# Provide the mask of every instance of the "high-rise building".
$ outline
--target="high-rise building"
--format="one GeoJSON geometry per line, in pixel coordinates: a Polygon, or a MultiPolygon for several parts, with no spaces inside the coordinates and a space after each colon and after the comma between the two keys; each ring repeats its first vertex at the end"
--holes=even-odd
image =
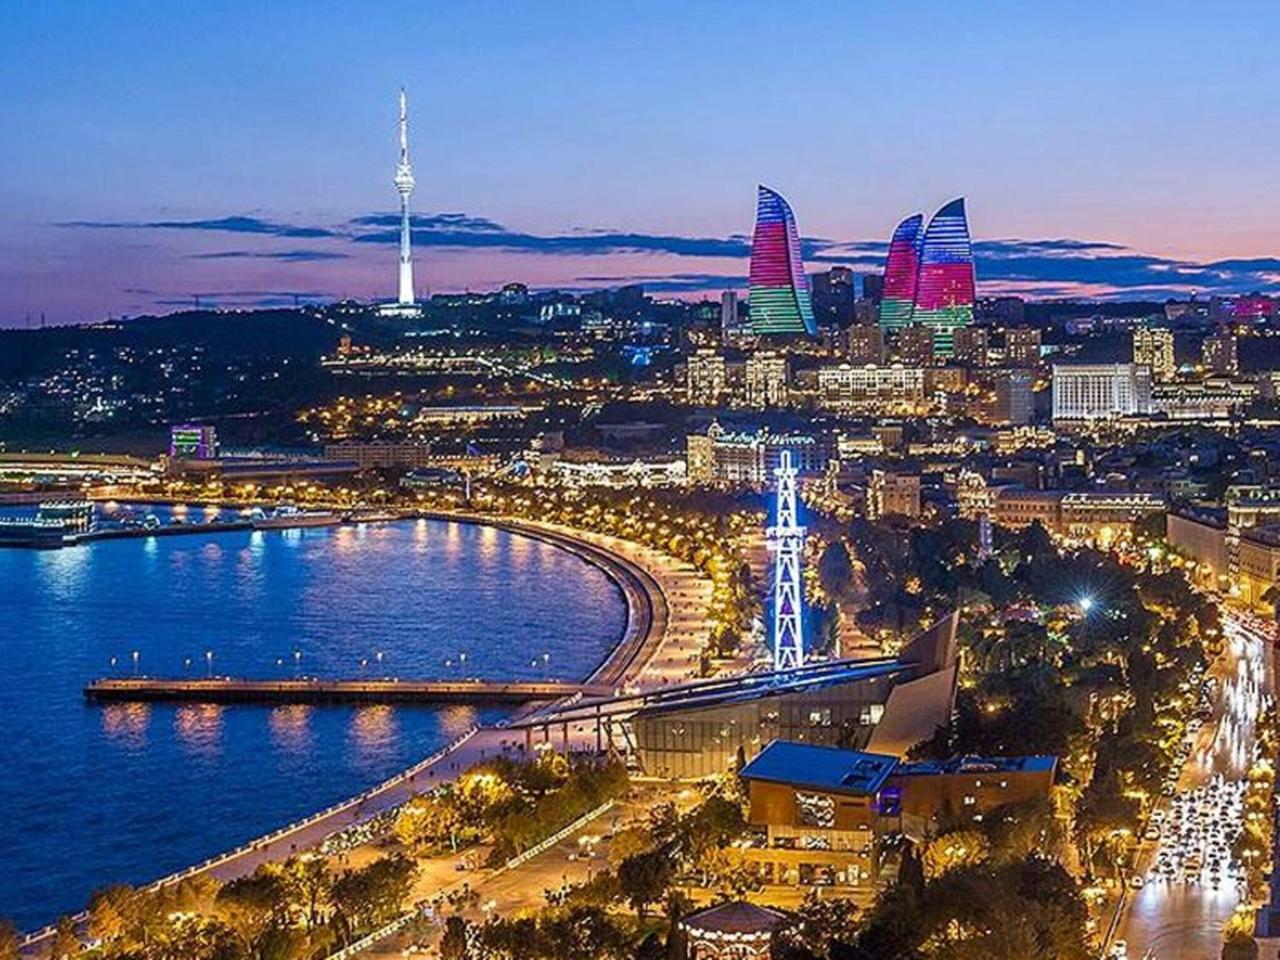
{"type": "Polygon", "coordinates": [[[1120,364],[1053,365],[1052,406],[1054,420],[1098,419],[1149,414],[1152,409],[1152,381],[1150,367],[1133,363],[1120,364]]]}
{"type": "Polygon", "coordinates": [[[724,394],[726,386],[726,362],[724,356],[714,349],[704,348],[689,356],[686,361],[687,389],[687,398],[690,403],[702,405],[716,405],[724,394]]]}
{"type": "Polygon", "coordinates": [[[895,229],[889,245],[881,288],[879,319],[880,325],[890,336],[911,324],[920,262],[923,221],[922,214],[914,214],[901,221],[895,229]]]}
{"type": "Polygon", "coordinates": [[[852,363],[861,365],[872,364],[882,364],[886,358],[884,335],[882,328],[875,324],[856,324],[847,330],[848,358],[852,363]]]}
{"type": "Polygon", "coordinates": [[[994,387],[995,400],[992,415],[993,421],[1015,425],[1024,425],[1032,422],[1034,414],[1034,402],[1031,372],[1024,369],[1001,370],[996,376],[994,387]]]}
{"type": "Polygon", "coordinates": [[[1136,327],[1132,334],[1132,359],[1135,364],[1142,364],[1150,367],[1156,381],[1165,382],[1173,380],[1176,375],[1173,332],[1169,329],[1154,327],[1136,327]]]}
{"type": "Polygon", "coordinates": [[[1041,353],[1041,334],[1038,329],[1025,327],[1006,328],[1005,335],[1005,345],[1006,361],[1010,366],[1033,367],[1039,365],[1041,353]]]}
{"type": "Polygon", "coordinates": [[[746,360],[744,366],[744,380],[746,400],[748,405],[759,408],[785,405],[788,394],[789,366],[786,356],[770,351],[758,351],[751,354],[746,360]]]}
{"type": "Polygon", "coordinates": [[[855,298],[853,273],[848,267],[838,266],[825,273],[815,274],[812,278],[812,298],[814,314],[819,327],[845,329],[853,323],[855,298]]]}
{"type": "Polygon", "coordinates": [[[896,359],[910,366],[922,367],[932,365],[937,355],[936,346],[936,333],[934,328],[921,324],[913,324],[898,332],[895,349],[896,359]]]}
{"type": "Polygon", "coordinates": [[[861,298],[878,304],[883,297],[884,285],[884,275],[877,274],[863,274],[861,280],[861,298]]]}
{"type": "Polygon", "coordinates": [[[912,322],[926,324],[935,330],[935,351],[941,357],[951,357],[954,347],[954,330],[972,323],[974,318],[975,288],[973,257],[963,197],[947,204],[935,213],[925,232],[921,248],[919,273],[912,322]]]}
{"type": "Polygon", "coordinates": [[[793,212],[782,196],[763,186],[758,186],[757,215],[750,262],[750,311],[752,331],[758,334],[817,334],[808,279],[804,272],[798,232],[793,212]]]}
{"type": "Polygon", "coordinates": [[[984,366],[988,363],[989,333],[986,327],[970,326],[958,329],[954,333],[954,346],[953,355],[956,360],[968,366],[984,366]]]}
{"type": "Polygon", "coordinates": [[[722,341],[729,341],[736,335],[738,326],[738,305],[736,291],[727,290],[722,293],[720,307],[720,322],[722,341]]]}
{"type": "Polygon", "coordinates": [[[1239,373],[1238,348],[1236,336],[1229,329],[1224,329],[1202,341],[1202,358],[1204,366],[1214,375],[1223,376],[1233,376],[1239,373]]]}

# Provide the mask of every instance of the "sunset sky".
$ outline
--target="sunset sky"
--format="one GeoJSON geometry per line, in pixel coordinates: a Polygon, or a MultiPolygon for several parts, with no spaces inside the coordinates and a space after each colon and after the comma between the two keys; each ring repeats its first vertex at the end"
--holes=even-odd
{"type": "Polygon", "coordinates": [[[900,217],[965,196],[976,244],[979,293],[1148,297],[1280,288],[1280,123],[1278,117],[1280,5],[1274,3],[774,2],[351,2],[44,2],[0,5],[0,325],[83,322],[204,302],[237,305],[393,295],[395,276],[395,95],[402,84],[410,91],[418,293],[493,288],[509,280],[574,289],[636,281],[680,295],[743,286],[757,182],[782,192],[795,208],[811,273],[837,262],[874,270],[900,217]]]}

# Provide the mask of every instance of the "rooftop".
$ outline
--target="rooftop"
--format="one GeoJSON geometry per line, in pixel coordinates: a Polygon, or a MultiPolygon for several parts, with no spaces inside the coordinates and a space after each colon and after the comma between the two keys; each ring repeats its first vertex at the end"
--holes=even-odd
{"type": "Polygon", "coordinates": [[[742,770],[742,777],[749,780],[754,779],[853,795],[874,795],[898,765],[898,759],[894,756],[820,746],[780,740],[770,744],[742,770]]]}
{"type": "Polygon", "coordinates": [[[1032,755],[1019,757],[984,757],[966,756],[956,757],[943,761],[924,761],[900,764],[895,772],[899,775],[931,775],[965,773],[1051,772],[1056,768],[1057,757],[1032,755]]]}
{"type": "Polygon", "coordinates": [[[787,919],[786,915],[778,911],[742,901],[735,901],[706,908],[690,915],[683,920],[685,928],[692,931],[719,934],[746,934],[770,932],[784,924],[787,919]]]}

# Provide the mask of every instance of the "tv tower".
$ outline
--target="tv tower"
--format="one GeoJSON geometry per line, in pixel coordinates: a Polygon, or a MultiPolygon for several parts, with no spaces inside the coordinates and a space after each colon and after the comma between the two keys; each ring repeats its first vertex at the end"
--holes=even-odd
{"type": "Polygon", "coordinates": [[[804,660],[802,617],[802,591],[801,568],[805,529],[797,524],[796,469],[792,464],[790,451],[782,451],[779,466],[775,472],[777,479],[777,523],[767,530],[770,547],[775,553],[774,602],[774,670],[785,670],[803,666],[804,660]]]}
{"type": "Polygon", "coordinates": [[[412,307],[415,303],[411,242],[409,199],[415,185],[408,150],[407,94],[402,87],[399,96],[399,130],[400,156],[394,178],[394,185],[400,197],[401,224],[400,239],[398,304],[412,307]]]}

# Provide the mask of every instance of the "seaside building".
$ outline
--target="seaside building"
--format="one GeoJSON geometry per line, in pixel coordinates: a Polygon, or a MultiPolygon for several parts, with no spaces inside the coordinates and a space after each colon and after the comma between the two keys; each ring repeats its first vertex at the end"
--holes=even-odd
{"type": "Polygon", "coordinates": [[[750,313],[752,331],[757,334],[803,334],[816,335],[817,329],[813,311],[809,283],[804,271],[796,222],[791,208],[781,195],[763,186],[758,186],[757,215],[752,245],[750,268],[750,313]]]}
{"type": "Polygon", "coordinates": [[[919,274],[923,219],[923,214],[914,214],[900,222],[895,229],[890,242],[880,296],[879,326],[891,337],[912,322],[917,283],[919,274]]]}
{"type": "Polygon", "coordinates": [[[206,424],[182,424],[170,426],[169,457],[176,459],[188,459],[207,460],[217,458],[219,450],[215,426],[206,424]]]}
{"type": "Polygon", "coordinates": [[[999,757],[960,757],[945,761],[907,763],[890,754],[779,740],[771,743],[741,771],[749,799],[748,823],[765,831],[765,845],[744,849],[745,860],[758,866],[763,881],[810,887],[869,887],[878,879],[887,836],[900,833],[918,841],[936,835],[943,822],[977,821],[1000,807],[1050,795],[1058,762],[1053,756],[999,757]]]}
{"type": "Polygon", "coordinates": [[[973,256],[963,197],[944,205],[931,219],[923,238],[912,320],[934,329],[934,347],[938,356],[951,357],[954,347],[954,330],[972,324],[974,317],[975,289],[973,256]]]}

